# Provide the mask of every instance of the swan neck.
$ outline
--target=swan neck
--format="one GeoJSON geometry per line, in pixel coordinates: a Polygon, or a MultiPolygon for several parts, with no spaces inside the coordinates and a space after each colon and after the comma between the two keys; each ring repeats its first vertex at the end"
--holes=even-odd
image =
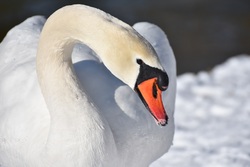
{"type": "MultiPolygon", "coordinates": [[[[101,60],[111,73],[128,85],[133,89],[139,72],[139,67],[136,63],[137,57],[143,57],[146,64],[163,69],[159,64],[159,62],[155,52],[151,45],[130,26],[123,22],[97,9],[81,5],[75,5],[61,8],[48,19],[44,32],[50,30],[46,38],[57,39],[57,42],[53,44],[57,49],[58,45],[62,48],[59,52],[63,51],[70,53],[75,43],[83,43],[89,47],[99,56],[101,60]],[[64,45],[71,49],[63,50],[64,45]]],[[[72,58],[65,54],[64,61],[72,58]]]]}
{"type": "Polygon", "coordinates": [[[46,150],[50,157],[57,157],[57,154],[63,153],[64,157],[61,157],[68,159],[72,158],[72,162],[79,159],[79,164],[87,162],[83,166],[99,166],[103,163],[107,163],[104,156],[105,151],[110,152],[110,156],[116,150],[112,134],[108,124],[88,97],[81,85],[76,75],[72,62],[71,55],[75,44],[80,42],[92,44],[91,34],[90,34],[82,29],[83,16],[77,16],[80,12],[75,12],[74,8],[61,9],[52,15],[45,24],[40,37],[39,45],[37,55],[37,73],[38,79],[42,93],[51,117],[50,129],[46,145],[46,150]],[[67,153],[72,151],[69,149],[74,149],[81,153],[85,150],[91,150],[88,156],[82,154],[76,155],[67,155],[67,153]]]}

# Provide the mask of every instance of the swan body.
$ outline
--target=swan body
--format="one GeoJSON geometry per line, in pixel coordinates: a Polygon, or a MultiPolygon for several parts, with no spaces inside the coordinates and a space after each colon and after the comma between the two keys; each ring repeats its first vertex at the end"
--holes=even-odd
{"type": "Polygon", "coordinates": [[[40,36],[45,19],[39,16],[33,17],[11,30],[0,45],[0,166],[6,167],[15,166],[130,166],[147,166],[167,151],[172,143],[174,130],[174,122],[173,118],[176,83],[175,59],[171,48],[165,35],[158,27],[148,23],[138,23],[132,28],[126,24],[99,10],[81,5],[73,5],[61,9],[54,13],[47,21],[40,36]],[[162,92],[163,102],[168,114],[168,124],[162,128],[158,126],[137,95],[133,90],[140,68],[133,57],[141,59],[148,65],[167,72],[169,79],[169,85],[167,91],[162,92]],[[73,64],[70,58],[73,50],[73,64]],[[159,57],[156,57],[155,50],[159,57]]]}

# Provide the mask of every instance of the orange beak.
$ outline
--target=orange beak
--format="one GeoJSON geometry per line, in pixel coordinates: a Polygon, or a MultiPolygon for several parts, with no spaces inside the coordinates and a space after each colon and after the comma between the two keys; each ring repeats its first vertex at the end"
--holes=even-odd
{"type": "Polygon", "coordinates": [[[137,86],[137,92],[143,102],[155,119],[159,125],[164,126],[166,125],[168,121],[168,117],[164,108],[162,100],[162,92],[159,88],[157,84],[157,78],[152,78],[145,81],[144,81],[138,85],[137,86]]]}

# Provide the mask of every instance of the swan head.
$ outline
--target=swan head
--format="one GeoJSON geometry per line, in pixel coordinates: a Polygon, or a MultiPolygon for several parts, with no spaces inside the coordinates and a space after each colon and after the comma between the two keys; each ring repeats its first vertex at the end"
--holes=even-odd
{"type": "Polygon", "coordinates": [[[168,122],[168,117],[163,105],[162,98],[162,91],[164,91],[168,88],[169,80],[167,73],[162,70],[159,69],[148,65],[141,59],[137,59],[137,63],[140,67],[139,68],[139,74],[138,74],[134,88],[135,91],[138,95],[145,106],[152,115],[156,121],[158,125],[163,126],[165,126],[168,122]]]}
{"type": "MultiPolygon", "coordinates": [[[[69,26],[70,33],[63,29],[65,34],[70,34],[71,37],[74,38],[76,43],[80,41],[85,44],[96,52],[96,54],[100,56],[101,60],[111,73],[126,84],[137,93],[143,103],[155,119],[158,124],[162,126],[166,125],[168,121],[168,117],[163,105],[162,98],[162,91],[166,90],[168,86],[168,76],[161,65],[159,60],[157,54],[151,44],[134,29],[125,23],[113,17],[98,10],[88,8],[88,10],[80,10],[78,14],[76,10],[70,12],[70,16],[76,12],[78,21],[73,20],[71,23],[65,26],[69,26]],[[75,27],[80,28],[72,34],[72,31],[75,27]],[[84,23],[84,26],[83,26],[78,23],[84,23]],[[85,17],[78,17],[83,15],[85,17]],[[85,24],[86,20],[88,24],[85,24]]],[[[61,18],[60,13],[57,17],[61,18]]],[[[62,24],[56,24],[57,26],[62,24]]],[[[64,22],[65,18],[62,19],[64,22]]],[[[53,19],[53,24],[55,24],[53,19]]]]}
{"type": "Polygon", "coordinates": [[[168,122],[168,118],[167,113],[164,108],[162,100],[162,91],[164,91],[168,88],[169,80],[168,76],[161,65],[159,60],[157,54],[150,43],[134,30],[129,28],[123,28],[123,31],[118,33],[120,38],[113,37],[111,42],[107,43],[109,44],[112,43],[112,47],[108,48],[114,48],[111,53],[107,48],[107,52],[102,55],[108,55],[102,57],[102,60],[108,69],[118,78],[125,83],[132,89],[137,93],[142,102],[154,118],[158,125],[165,126],[168,122]],[[126,30],[124,33],[124,29],[126,30]]]}

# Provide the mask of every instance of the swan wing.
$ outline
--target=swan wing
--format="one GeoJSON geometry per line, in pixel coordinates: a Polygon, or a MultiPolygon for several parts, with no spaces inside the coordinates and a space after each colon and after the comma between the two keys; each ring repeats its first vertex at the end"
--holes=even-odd
{"type": "MultiPolygon", "coordinates": [[[[7,116],[13,114],[17,114],[16,117],[19,118],[26,117],[24,113],[11,113],[17,111],[23,111],[25,112],[34,107],[39,107],[37,99],[41,99],[41,96],[39,92],[38,85],[36,77],[35,63],[36,50],[40,33],[42,28],[45,20],[42,16],[36,16],[28,19],[24,22],[10,30],[0,45],[0,76],[1,80],[0,85],[0,114],[2,114],[1,119],[8,120],[3,116],[7,116]]],[[[4,121],[0,121],[1,123],[4,121]]]]}
{"type": "Polygon", "coordinates": [[[49,121],[48,113],[39,88],[35,68],[36,64],[35,60],[38,41],[41,30],[45,22],[45,18],[41,16],[35,16],[28,19],[22,23],[16,26],[9,31],[6,36],[0,44],[0,123],[0,164],[4,166],[15,163],[18,166],[24,163],[20,155],[25,154],[29,157],[29,153],[32,155],[26,147],[33,145],[29,143],[35,143],[44,142],[42,135],[46,134],[48,130],[46,126],[49,121]],[[12,160],[10,156],[17,157],[14,162],[7,162],[12,160]]]}

